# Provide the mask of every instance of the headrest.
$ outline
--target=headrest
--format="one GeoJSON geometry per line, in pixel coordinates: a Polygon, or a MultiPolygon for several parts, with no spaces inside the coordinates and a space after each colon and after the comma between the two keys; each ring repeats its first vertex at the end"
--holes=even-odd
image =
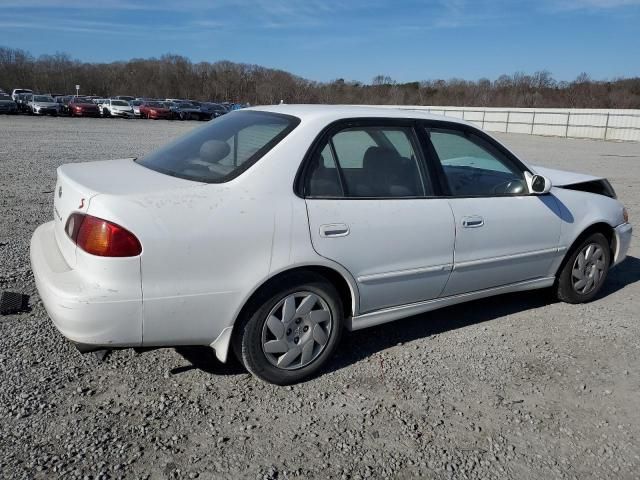
{"type": "Polygon", "coordinates": [[[366,170],[376,170],[381,172],[398,167],[398,163],[401,157],[394,151],[386,147],[372,146],[366,150],[363,160],[363,168],[366,170]]]}
{"type": "Polygon", "coordinates": [[[209,140],[204,142],[200,148],[200,159],[208,163],[216,163],[225,158],[230,152],[230,148],[229,144],[223,141],[219,140],[209,140]]]}

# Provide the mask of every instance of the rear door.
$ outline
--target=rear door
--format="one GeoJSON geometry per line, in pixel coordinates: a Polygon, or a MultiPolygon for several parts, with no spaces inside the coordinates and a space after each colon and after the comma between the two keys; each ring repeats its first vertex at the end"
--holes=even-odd
{"type": "Polygon", "coordinates": [[[436,197],[420,151],[413,123],[394,120],[362,120],[358,122],[336,126],[327,133],[307,160],[302,188],[306,201],[313,247],[319,254],[344,266],[356,279],[360,295],[360,312],[364,313],[382,308],[422,301],[438,297],[446,284],[453,264],[454,226],[451,210],[446,199],[436,197]]]}
{"type": "Polygon", "coordinates": [[[443,295],[448,296],[541,278],[549,275],[551,264],[557,255],[561,221],[558,205],[552,195],[530,195],[525,178],[526,167],[502,147],[480,132],[470,127],[450,125],[441,129],[436,122],[426,127],[433,159],[440,173],[439,177],[455,218],[456,239],[454,257],[454,268],[443,295]]]}

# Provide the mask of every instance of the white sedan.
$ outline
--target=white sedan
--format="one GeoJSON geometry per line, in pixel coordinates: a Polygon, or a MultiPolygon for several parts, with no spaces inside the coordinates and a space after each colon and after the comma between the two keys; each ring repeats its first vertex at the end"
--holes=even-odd
{"type": "Polygon", "coordinates": [[[31,262],[39,294],[57,329],[83,352],[108,348],[207,345],[214,349],[219,360],[225,362],[231,349],[251,372],[265,381],[283,385],[297,382],[318,371],[337,348],[343,329],[360,329],[462,302],[508,292],[551,287],[559,299],[573,304],[595,299],[611,267],[624,259],[633,233],[626,211],[605,179],[527,165],[492,137],[465,122],[414,111],[359,107],[283,105],[240,110],[216,119],[143,158],[63,165],[58,169],[54,200],[54,220],[37,228],[31,241],[31,262]]]}

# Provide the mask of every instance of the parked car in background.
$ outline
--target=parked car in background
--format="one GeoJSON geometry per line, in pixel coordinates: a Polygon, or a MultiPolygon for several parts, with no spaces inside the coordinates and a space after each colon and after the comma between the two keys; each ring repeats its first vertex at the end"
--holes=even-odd
{"type": "Polygon", "coordinates": [[[0,114],[17,114],[18,110],[16,102],[11,98],[11,96],[5,93],[0,93],[0,114]]]}
{"type": "Polygon", "coordinates": [[[149,102],[145,102],[139,107],[140,113],[141,118],[152,119],[172,119],[172,113],[170,109],[165,106],[163,102],[155,102],[151,101],[149,102]]]}
{"type": "Polygon", "coordinates": [[[75,97],[71,95],[67,95],[65,96],[60,96],[54,97],[55,101],[60,105],[60,113],[62,114],[66,114],[66,115],[70,114],[69,107],[69,105],[70,101],[75,97]]]}
{"type": "Polygon", "coordinates": [[[27,104],[28,108],[28,113],[35,115],[58,115],[60,111],[60,106],[51,96],[47,95],[43,95],[33,94],[27,104]]]}
{"type": "Polygon", "coordinates": [[[590,302],[601,292],[610,267],[624,261],[633,234],[627,213],[607,179],[526,164],[494,138],[467,122],[417,111],[337,106],[280,105],[232,112],[141,158],[70,164],[58,167],[54,199],[55,220],[38,227],[31,240],[31,265],[39,295],[58,330],[85,352],[102,348],[209,345],[222,362],[231,350],[256,377],[277,384],[296,383],[319,371],[340,344],[342,329],[361,329],[459,303],[509,292],[550,288],[559,300],[569,303],[590,302]]]}
{"type": "Polygon", "coordinates": [[[99,103],[100,113],[105,117],[112,117],[133,118],[134,116],[133,109],[129,103],[124,100],[108,99],[104,99],[100,105],[99,103]]]}
{"type": "Polygon", "coordinates": [[[227,113],[227,111],[222,105],[214,103],[207,102],[203,102],[199,106],[201,113],[208,116],[208,119],[213,119],[223,115],[227,113]]]}
{"type": "Polygon", "coordinates": [[[94,102],[100,109],[100,105],[106,101],[107,99],[99,97],[93,97],[92,100],[93,104],[94,102]]]}
{"type": "Polygon", "coordinates": [[[29,111],[28,104],[33,94],[29,93],[18,93],[17,96],[16,102],[18,109],[19,113],[26,113],[29,111]]]}
{"type": "Polygon", "coordinates": [[[18,95],[21,94],[31,94],[34,92],[30,89],[18,88],[14,89],[13,90],[11,96],[14,101],[18,101],[18,95]]]}
{"type": "Polygon", "coordinates": [[[136,117],[141,117],[140,110],[139,106],[140,107],[144,102],[145,101],[140,99],[136,99],[128,102],[131,106],[133,110],[135,118],[136,117]]]}
{"type": "Polygon", "coordinates": [[[112,99],[119,100],[123,100],[127,102],[129,102],[136,99],[132,96],[113,96],[112,99]]]}
{"type": "Polygon", "coordinates": [[[69,113],[71,116],[78,117],[83,116],[100,117],[100,112],[99,108],[90,98],[82,97],[72,97],[72,98],[68,105],[69,113]]]}
{"type": "Polygon", "coordinates": [[[176,119],[183,120],[206,120],[210,118],[207,114],[200,111],[200,108],[189,102],[183,102],[165,102],[168,106],[172,113],[172,117],[176,119]]]}

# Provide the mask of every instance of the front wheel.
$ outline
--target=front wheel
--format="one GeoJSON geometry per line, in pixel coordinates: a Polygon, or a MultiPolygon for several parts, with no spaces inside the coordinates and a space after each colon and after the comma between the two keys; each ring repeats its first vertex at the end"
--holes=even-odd
{"type": "Polygon", "coordinates": [[[611,253],[608,241],[602,233],[594,233],[586,238],[572,250],[559,273],[556,284],[556,293],[559,300],[569,303],[583,303],[591,301],[599,292],[606,278],[611,262],[611,253]]]}
{"type": "Polygon", "coordinates": [[[334,286],[323,277],[316,274],[307,273],[292,275],[285,278],[262,293],[254,300],[237,327],[239,329],[234,338],[234,351],[248,371],[264,381],[279,385],[287,385],[296,383],[316,373],[331,356],[339,343],[343,326],[343,309],[340,297],[334,286]]]}

